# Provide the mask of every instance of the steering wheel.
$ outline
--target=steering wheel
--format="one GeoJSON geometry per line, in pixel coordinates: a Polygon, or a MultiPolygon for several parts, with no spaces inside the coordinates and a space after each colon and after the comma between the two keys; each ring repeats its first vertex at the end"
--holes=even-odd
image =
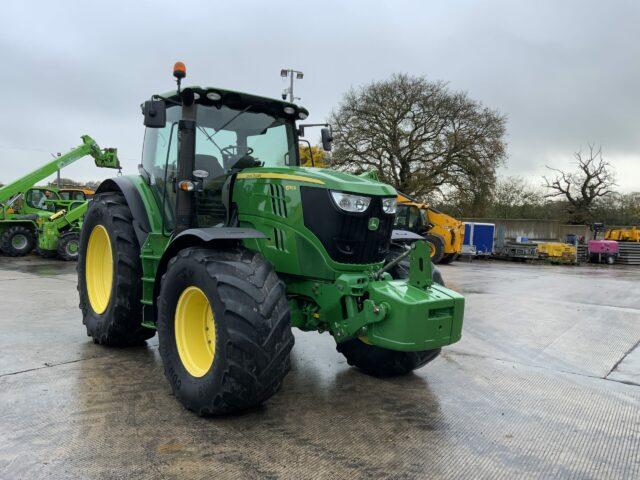
{"type": "Polygon", "coordinates": [[[233,156],[242,154],[243,156],[252,154],[254,150],[250,147],[241,147],[233,145],[227,146],[220,150],[223,155],[233,156]],[[240,152],[241,148],[243,151],[242,153],[240,152]]]}

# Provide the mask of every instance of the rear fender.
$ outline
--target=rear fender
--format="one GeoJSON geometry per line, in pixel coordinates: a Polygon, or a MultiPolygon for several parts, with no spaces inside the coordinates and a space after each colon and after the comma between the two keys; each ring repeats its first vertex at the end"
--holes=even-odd
{"type": "Polygon", "coordinates": [[[140,246],[144,245],[151,230],[149,219],[144,203],[140,194],[134,183],[126,177],[115,177],[102,182],[95,193],[114,192],[119,192],[123,194],[131,212],[133,219],[133,227],[140,246]]]}

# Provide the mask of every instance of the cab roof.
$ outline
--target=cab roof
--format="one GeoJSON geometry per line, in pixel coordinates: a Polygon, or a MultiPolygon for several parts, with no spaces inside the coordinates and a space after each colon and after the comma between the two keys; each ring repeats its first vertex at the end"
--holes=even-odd
{"type": "MultiPolygon", "coordinates": [[[[309,114],[308,110],[303,107],[293,103],[277,99],[236,91],[224,89],[217,87],[210,87],[190,86],[182,89],[182,92],[190,90],[197,94],[196,103],[206,105],[217,105],[221,104],[233,108],[242,108],[248,105],[254,105],[263,110],[282,116],[292,115],[297,119],[304,120],[309,114]],[[290,107],[294,109],[294,114],[289,114],[284,111],[285,107],[290,107]],[[207,94],[216,94],[221,98],[212,100],[207,94]]],[[[179,102],[178,90],[173,90],[157,96],[169,101],[179,102]]]]}

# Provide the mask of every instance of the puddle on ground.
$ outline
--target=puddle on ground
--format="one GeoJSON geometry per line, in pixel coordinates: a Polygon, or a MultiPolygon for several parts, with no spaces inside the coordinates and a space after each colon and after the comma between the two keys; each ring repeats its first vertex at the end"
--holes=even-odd
{"type": "Polygon", "coordinates": [[[0,265],[0,270],[31,274],[39,276],[53,276],[65,274],[71,274],[75,273],[75,262],[72,263],[62,262],[63,261],[52,263],[31,262],[27,263],[23,261],[22,262],[13,264],[10,262],[2,262],[0,265]]]}

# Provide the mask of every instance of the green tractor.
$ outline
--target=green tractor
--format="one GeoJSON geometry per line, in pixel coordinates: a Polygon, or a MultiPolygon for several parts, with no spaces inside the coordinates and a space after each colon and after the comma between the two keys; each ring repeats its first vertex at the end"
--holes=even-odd
{"type": "MultiPolygon", "coordinates": [[[[218,88],[180,88],[185,66],[176,63],[177,91],[152,96],[142,107],[146,129],[139,175],[116,177],[100,184],[83,221],[78,268],[78,285],[83,321],[95,343],[114,346],[137,345],[158,333],[160,353],[166,377],[182,405],[200,415],[218,415],[250,408],[270,398],[280,387],[289,367],[289,355],[295,341],[290,327],[331,333],[349,364],[377,377],[408,373],[434,359],[443,347],[461,339],[464,297],[433,282],[428,248],[422,240],[388,263],[397,193],[392,187],[370,179],[322,169],[299,167],[298,139],[305,125],[295,126],[309,114],[296,104],[218,88]],[[409,259],[408,277],[395,279],[389,273],[399,261],[409,259]]],[[[330,148],[330,130],[322,130],[323,144],[330,148]]]]}
{"type": "Polygon", "coordinates": [[[58,257],[64,260],[75,260],[78,254],[79,236],[81,223],[88,204],[86,200],[79,200],[77,196],[73,198],[65,198],[59,189],[52,187],[40,187],[34,185],[64,167],[88,155],[93,157],[96,165],[103,168],[120,168],[117,153],[114,149],[101,149],[91,137],[84,135],[82,144],[64,155],[57,157],[22,177],[0,188],[0,250],[6,255],[14,257],[27,255],[35,248],[45,257],[58,257]]]}

